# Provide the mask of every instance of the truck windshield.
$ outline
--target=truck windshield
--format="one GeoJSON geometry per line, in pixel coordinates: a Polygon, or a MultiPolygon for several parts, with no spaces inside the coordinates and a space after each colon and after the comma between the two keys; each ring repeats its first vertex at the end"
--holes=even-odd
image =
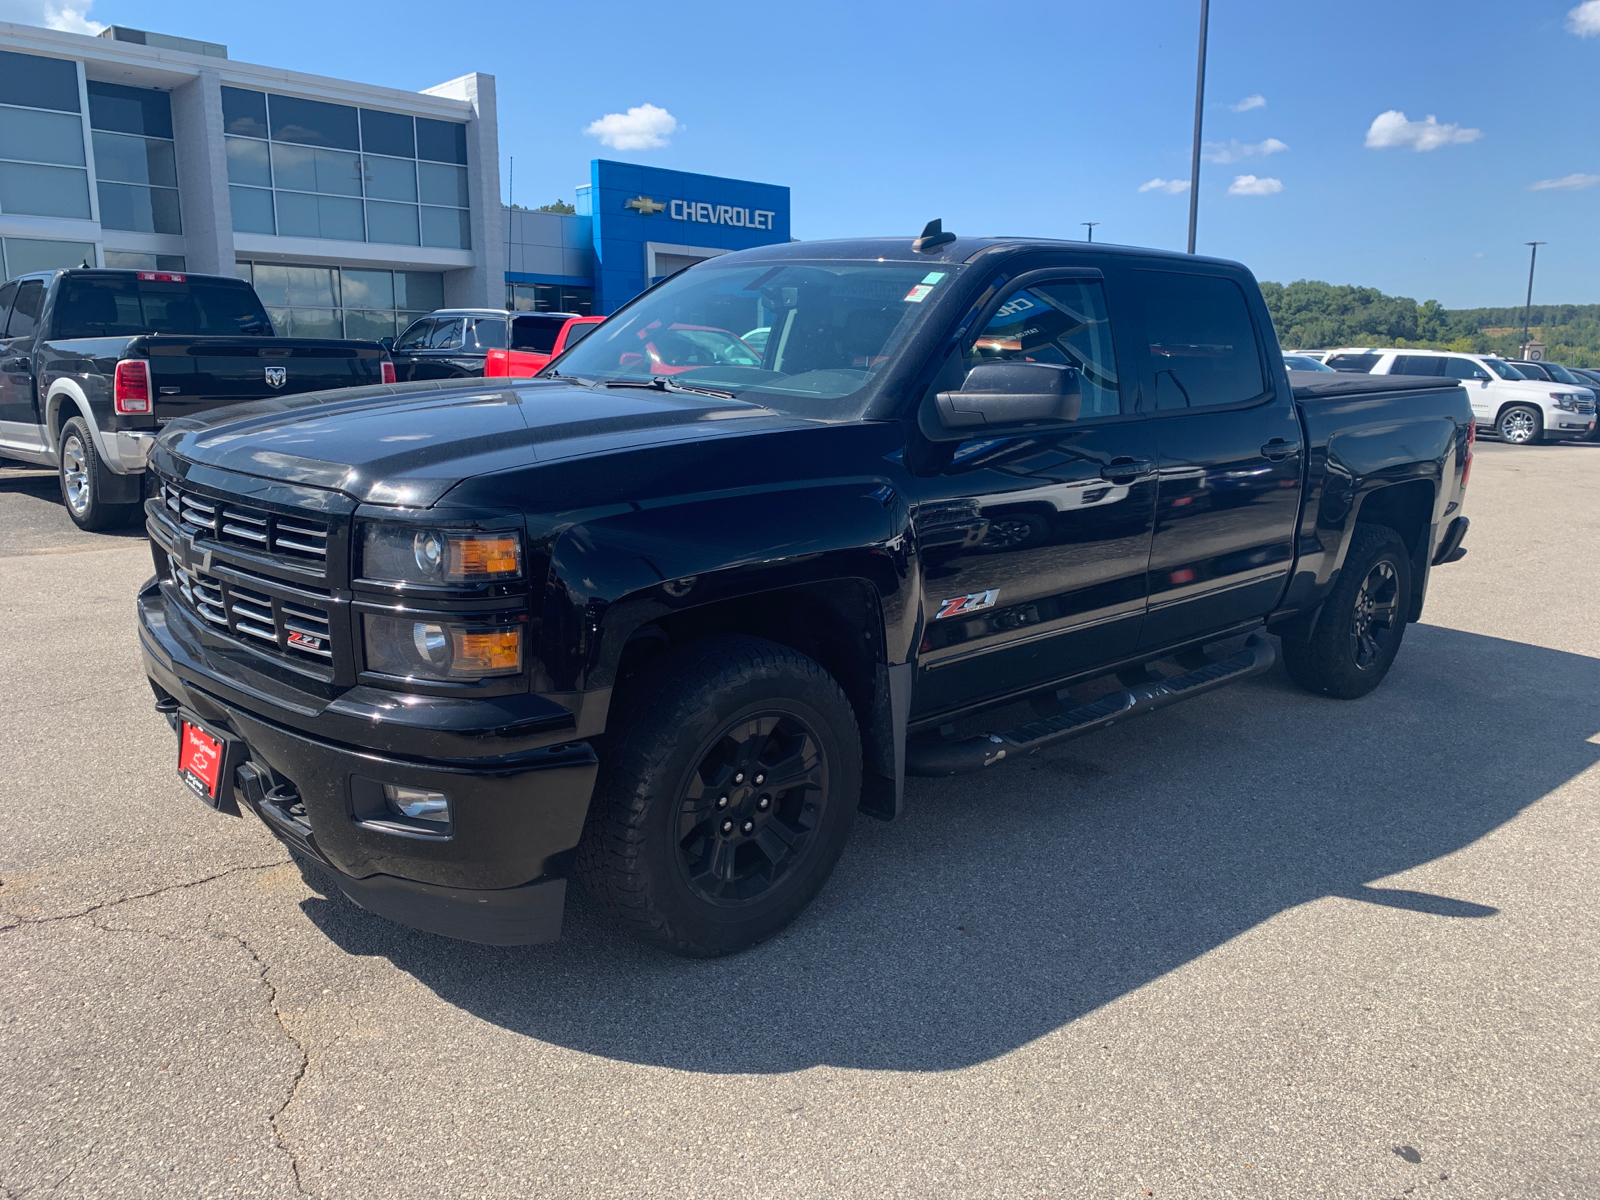
{"type": "Polygon", "coordinates": [[[190,335],[273,336],[272,326],[252,287],[242,281],[189,279],[183,281],[143,280],[131,273],[127,275],[68,276],[62,282],[55,306],[52,337],[59,340],[100,337],[130,337],[151,334],[190,335]]]}
{"type": "Polygon", "coordinates": [[[863,413],[873,380],[961,268],[953,265],[871,261],[702,264],[672,279],[600,325],[554,365],[560,375],[599,382],[661,379],[729,392],[788,415],[827,420],[853,419],[863,413]],[[765,337],[746,340],[739,331],[765,330],[765,337]]]}

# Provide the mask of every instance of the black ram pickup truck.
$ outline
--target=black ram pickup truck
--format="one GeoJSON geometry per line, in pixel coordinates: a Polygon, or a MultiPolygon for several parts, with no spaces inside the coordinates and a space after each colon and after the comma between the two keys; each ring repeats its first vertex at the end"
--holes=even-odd
{"type": "Polygon", "coordinates": [[[972,773],[1268,669],[1280,652],[1293,679],[1324,696],[1354,699],[1380,683],[1423,605],[1432,566],[1460,557],[1474,421],[1467,397],[1449,380],[1287,374],[1256,281],[1237,263],[1147,250],[1033,240],[956,238],[931,226],[918,238],[793,243],[718,256],[648,290],[533,379],[451,381],[278,399],[172,423],[150,458],[160,486],[146,505],[156,571],[137,599],[143,658],[159,709],[178,735],[180,777],[213,808],[250,811],[364,908],[420,929],[495,945],[554,940],[573,875],[635,935],[687,956],[733,952],[771,936],[799,913],[829,877],[857,813],[895,818],[908,774],[972,773]],[[691,330],[770,328],[760,366],[695,365],[691,330]]]}
{"type": "Polygon", "coordinates": [[[123,524],[139,515],[147,453],[158,430],[172,419],[258,397],[394,381],[393,367],[377,342],[278,338],[257,295],[248,283],[231,277],[109,269],[70,269],[27,274],[0,286],[0,456],[58,468],[66,512],[81,529],[96,530],[123,524]]]}

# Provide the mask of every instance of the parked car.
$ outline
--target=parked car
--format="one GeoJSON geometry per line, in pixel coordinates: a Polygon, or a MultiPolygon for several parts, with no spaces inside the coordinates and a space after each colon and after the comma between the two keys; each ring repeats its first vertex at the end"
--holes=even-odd
{"type": "Polygon", "coordinates": [[[585,327],[603,318],[586,318],[572,313],[511,313],[495,309],[440,309],[416,320],[389,343],[399,381],[478,377],[487,374],[530,374],[531,356],[544,356],[537,369],[550,361],[558,339],[573,340],[567,328],[576,321],[585,327]],[[515,372],[509,370],[511,362],[508,352],[518,355],[515,372]]]}
{"type": "Polygon", "coordinates": [[[1327,351],[1321,360],[1326,365],[1336,371],[1350,373],[1370,373],[1385,352],[1380,348],[1352,347],[1327,351]]]}
{"type": "Polygon", "coordinates": [[[554,337],[550,333],[551,325],[536,326],[524,324],[529,318],[513,318],[512,325],[516,347],[504,350],[489,350],[484,373],[487,377],[532,377],[590,333],[605,318],[597,316],[569,316],[555,325],[554,337]]]}
{"type": "Polygon", "coordinates": [[[1320,359],[1303,354],[1286,352],[1283,356],[1286,368],[1291,371],[1298,370],[1333,373],[1334,369],[1325,365],[1320,359]]]}
{"type": "Polygon", "coordinates": [[[1323,362],[1330,351],[1321,349],[1310,350],[1304,349],[1297,349],[1293,350],[1286,350],[1284,354],[1295,355],[1312,359],[1320,363],[1323,362]]]}
{"type": "MultiPolygon", "coordinates": [[[[1585,368],[1567,367],[1568,371],[1577,377],[1600,399],[1600,370],[1585,368]]],[[[1600,440],[1600,424],[1596,429],[1589,434],[1587,440],[1593,441],[1600,440]]]]}
{"type": "Polygon", "coordinates": [[[1379,685],[1422,607],[1432,567],[1461,557],[1474,413],[1456,379],[1286,374],[1257,282],[1240,264],[1181,254],[1062,241],[956,238],[931,225],[922,237],[764,245],[693,266],[633,300],[537,378],[356,399],[307,411],[291,400],[169,426],[151,458],[167,500],[146,505],[157,572],[136,600],[144,667],[178,742],[183,783],[216,810],[247,809],[366,908],[404,924],[481,943],[520,944],[555,939],[572,876],[636,936],[682,955],[729,954],[776,934],[817,894],[843,850],[858,811],[889,820],[903,809],[905,776],[978,772],[1269,669],[1281,647],[1291,678],[1317,694],[1354,699],[1379,685]],[[758,362],[745,342],[683,338],[717,353],[694,365],[667,361],[664,334],[716,331],[740,308],[773,331],[758,362]],[[261,552],[229,533],[238,518],[316,526],[324,553],[261,552]],[[1078,705],[1064,689],[1097,678],[1119,681],[1101,700],[1078,705]],[[311,442],[322,473],[261,449],[311,442]],[[1033,715],[1017,727],[982,722],[1026,700],[1033,715]],[[963,739],[940,731],[967,718],[989,731],[963,739]]]}
{"type": "Polygon", "coordinates": [[[1595,394],[1586,388],[1529,379],[1508,361],[1495,356],[1409,349],[1383,351],[1371,370],[1372,374],[1444,377],[1461,381],[1471,400],[1478,426],[1493,430],[1502,440],[1519,445],[1586,437],[1596,426],[1595,394]]]}
{"type": "Polygon", "coordinates": [[[0,287],[0,456],[58,468],[67,515],[83,530],[106,529],[133,519],[139,512],[148,449],[160,427],[177,418],[261,397],[394,382],[393,368],[383,348],[373,341],[279,338],[251,285],[234,277],[108,269],[68,269],[25,274],[0,287]]]}

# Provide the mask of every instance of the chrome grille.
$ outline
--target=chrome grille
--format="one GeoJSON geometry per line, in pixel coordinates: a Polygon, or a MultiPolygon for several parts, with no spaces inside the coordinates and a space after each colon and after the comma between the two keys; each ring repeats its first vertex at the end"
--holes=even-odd
{"type": "Polygon", "coordinates": [[[276,596],[260,588],[224,580],[181,566],[175,561],[171,565],[173,583],[189,608],[210,626],[252,644],[268,647],[287,656],[325,662],[332,662],[329,612],[299,599],[276,596]]]}
{"type": "Polygon", "coordinates": [[[241,545],[301,562],[325,564],[327,556],[328,524],[313,517],[299,515],[287,516],[256,507],[205,497],[164,481],[159,489],[165,506],[191,534],[203,534],[221,543],[241,545]]]}

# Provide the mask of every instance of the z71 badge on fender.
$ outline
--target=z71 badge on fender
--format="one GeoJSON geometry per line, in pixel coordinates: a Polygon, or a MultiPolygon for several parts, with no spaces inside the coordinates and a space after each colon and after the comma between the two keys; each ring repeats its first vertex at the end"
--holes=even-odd
{"type": "Polygon", "coordinates": [[[961,616],[992,607],[996,604],[999,593],[997,588],[943,600],[936,615],[935,620],[951,617],[961,616]]]}

